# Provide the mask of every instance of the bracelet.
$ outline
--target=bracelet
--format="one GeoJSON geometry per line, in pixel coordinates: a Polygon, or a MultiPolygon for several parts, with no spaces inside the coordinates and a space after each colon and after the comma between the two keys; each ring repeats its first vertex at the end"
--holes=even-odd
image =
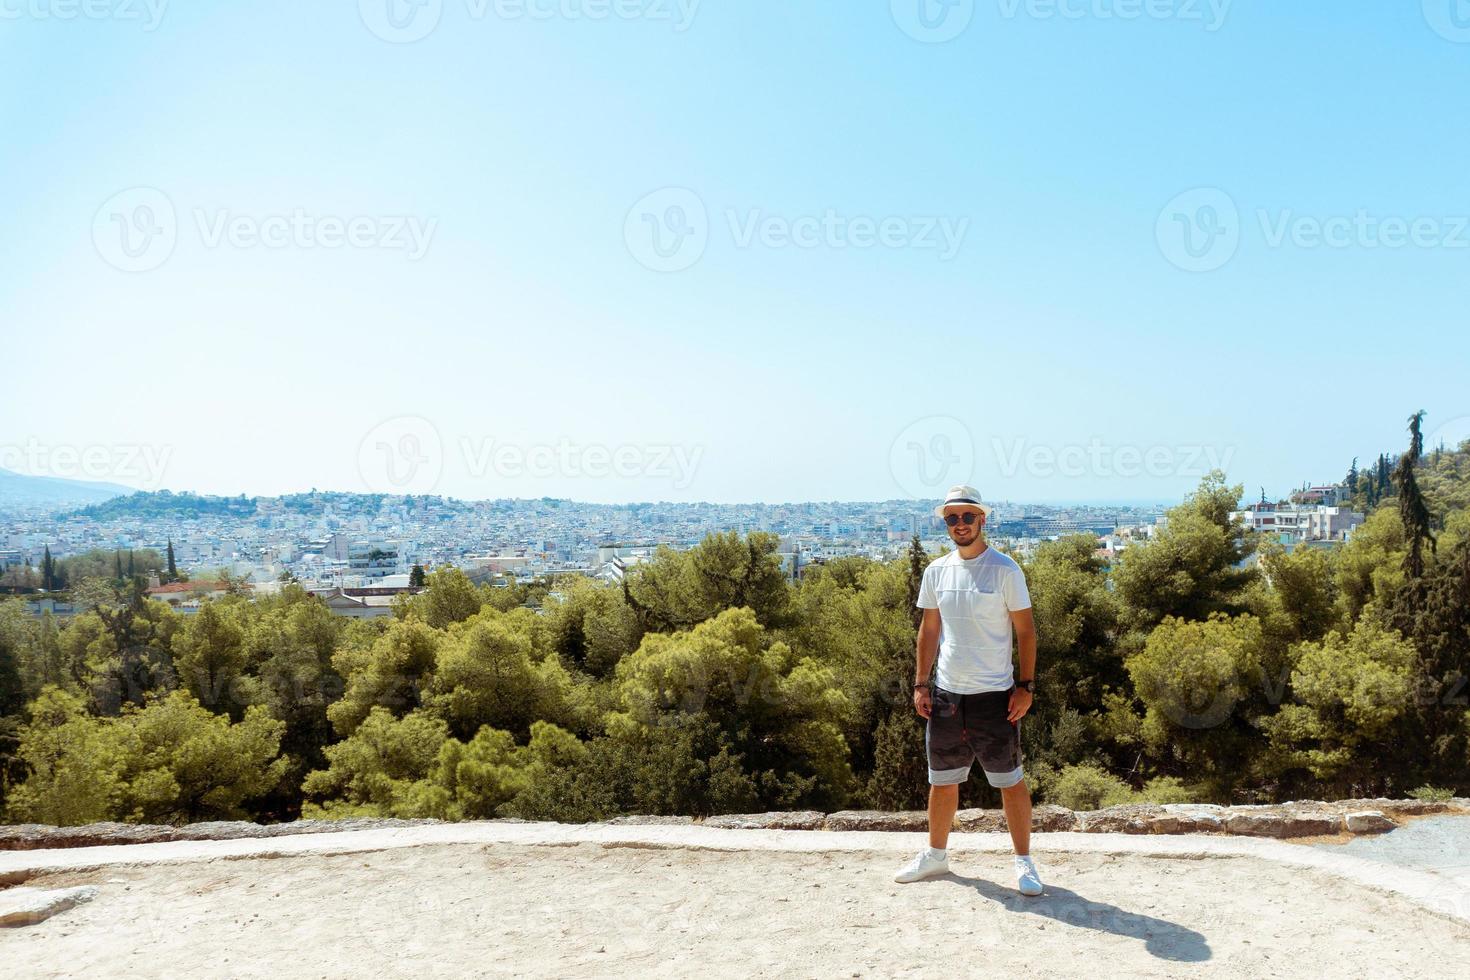
{"type": "Polygon", "coordinates": [[[931,687],[930,683],[926,682],[917,682],[913,685],[913,689],[917,690],[919,688],[926,688],[926,689],[931,687]]]}

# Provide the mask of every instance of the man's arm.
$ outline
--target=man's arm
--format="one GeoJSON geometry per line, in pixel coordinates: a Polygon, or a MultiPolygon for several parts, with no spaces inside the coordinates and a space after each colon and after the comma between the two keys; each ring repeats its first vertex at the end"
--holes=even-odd
{"type": "MultiPolygon", "coordinates": [[[[1036,676],[1037,639],[1032,607],[1009,612],[1010,617],[1017,640],[1019,664],[1019,681],[1034,680],[1036,676]]],[[[1008,719],[1013,722],[1018,721],[1028,711],[1032,701],[1032,694],[1016,686],[1010,700],[1008,719]]]]}
{"type": "MultiPolygon", "coordinates": [[[[914,680],[915,685],[929,684],[937,653],[941,623],[939,610],[935,608],[925,608],[917,636],[916,649],[916,668],[914,680]]],[[[924,718],[929,718],[931,706],[931,688],[916,686],[914,690],[914,704],[917,712],[924,718]]]]}
{"type": "Polygon", "coordinates": [[[935,608],[923,609],[923,617],[918,631],[916,649],[916,668],[914,680],[916,684],[929,682],[937,654],[941,623],[939,610],[935,608]]]}
{"type": "Polygon", "coordinates": [[[1009,613],[1017,640],[1019,661],[1019,680],[1034,680],[1036,675],[1036,661],[1037,639],[1032,608],[1029,607],[1009,613]]]}

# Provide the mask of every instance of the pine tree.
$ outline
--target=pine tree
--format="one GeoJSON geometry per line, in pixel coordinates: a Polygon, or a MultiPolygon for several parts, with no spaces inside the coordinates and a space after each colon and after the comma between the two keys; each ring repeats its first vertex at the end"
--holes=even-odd
{"type": "Polygon", "coordinates": [[[922,610],[916,606],[922,582],[923,573],[928,561],[928,557],[923,548],[919,534],[915,533],[912,537],[909,553],[909,568],[907,596],[909,608],[914,627],[917,630],[922,621],[922,610]]]}
{"type": "Polygon", "coordinates": [[[409,584],[412,587],[424,587],[426,580],[426,574],[422,565],[417,563],[412,566],[409,584]]]}
{"type": "Polygon", "coordinates": [[[1398,490],[1399,513],[1409,547],[1404,560],[1404,569],[1412,583],[1417,583],[1424,575],[1423,547],[1427,540],[1431,553],[1435,551],[1436,543],[1431,527],[1431,515],[1419,487],[1414,470],[1423,452],[1421,426],[1425,414],[1422,410],[1409,417],[1409,430],[1411,437],[1409,449],[1399,459],[1393,478],[1398,490]]]}

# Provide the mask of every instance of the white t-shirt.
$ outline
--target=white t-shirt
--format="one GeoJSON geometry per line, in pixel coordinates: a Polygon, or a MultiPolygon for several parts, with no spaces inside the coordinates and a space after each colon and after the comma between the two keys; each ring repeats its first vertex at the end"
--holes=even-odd
{"type": "Polygon", "coordinates": [[[935,683],[944,690],[967,694],[1010,689],[1014,681],[1011,612],[1030,608],[1031,603],[1023,572],[1013,559],[988,546],[977,558],[965,560],[954,550],[930,563],[923,574],[917,607],[940,610],[941,634],[935,683]]]}

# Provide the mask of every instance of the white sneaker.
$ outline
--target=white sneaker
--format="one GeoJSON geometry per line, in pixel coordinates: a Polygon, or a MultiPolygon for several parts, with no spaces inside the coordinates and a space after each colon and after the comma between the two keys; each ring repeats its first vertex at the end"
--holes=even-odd
{"type": "Polygon", "coordinates": [[[922,851],[908,864],[896,874],[894,880],[900,883],[909,883],[950,872],[947,858],[937,858],[931,857],[927,849],[922,851]]]}
{"type": "Polygon", "coordinates": [[[1043,894],[1043,886],[1034,862],[1030,856],[1015,855],[1015,868],[1018,880],[1018,887],[1021,894],[1029,896],[1035,896],[1043,894]]]}

